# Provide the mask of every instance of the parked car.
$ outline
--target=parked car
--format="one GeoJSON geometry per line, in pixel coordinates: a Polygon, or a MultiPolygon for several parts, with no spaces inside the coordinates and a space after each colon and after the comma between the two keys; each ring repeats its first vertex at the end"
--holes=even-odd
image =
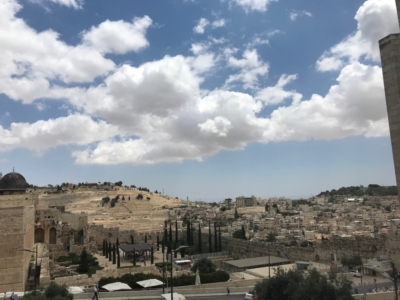
{"type": "Polygon", "coordinates": [[[349,272],[353,274],[353,277],[361,277],[361,273],[358,272],[358,270],[350,270],[349,272]]]}
{"type": "Polygon", "coordinates": [[[247,300],[253,300],[255,296],[255,291],[248,291],[250,292],[246,293],[244,299],[247,300]]]}

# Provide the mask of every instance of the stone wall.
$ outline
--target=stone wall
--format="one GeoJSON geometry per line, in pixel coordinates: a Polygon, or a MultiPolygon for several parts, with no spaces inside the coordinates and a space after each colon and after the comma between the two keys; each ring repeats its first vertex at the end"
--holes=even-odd
{"type": "MultiPolygon", "coordinates": [[[[20,251],[25,248],[33,250],[34,228],[34,223],[35,211],[31,201],[31,205],[23,207],[12,207],[11,205],[3,206],[0,210],[0,218],[2,226],[2,230],[0,232],[0,292],[4,292],[12,290],[17,291],[24,291],[27,279],[30,260],[32,256],[32,252],[20,251]]],[[[27,204],[25,200],[21,200],[27,204]]],[[[16,204],[20,204],[18,200],[16,204]]]]}

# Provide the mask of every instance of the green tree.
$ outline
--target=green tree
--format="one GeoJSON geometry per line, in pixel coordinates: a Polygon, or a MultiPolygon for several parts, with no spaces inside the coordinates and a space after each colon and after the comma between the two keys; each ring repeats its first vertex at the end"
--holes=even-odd
{"type": "Polygon", "coordinates": [[[134,248],[133,251],[133,265],[136,266],[136,252],[134,248]]]}
{"type": "Polygon", "coordinates": [[[191,269],[194,273],[198,268],[199,272],[199,273],[204,274],[212,273],[216,271],[216,267],[215,265],[210,259],[206,258],[201,258],[194,263],[191,269]]]}
{"type": "Polygon", "coordinates": [[[78,265],[77,272],[82,274],[84,273],[87,273],[89,270],[89,264],[87,255],[86,248],[84,247],[81,253],[79,267],[78,265]]]}
{"type": "Polygon", "coordinates": [[[159,250],[159,246],[160,242],[159,239],[159,235],[157,235],[157,252],[159,250]]]}
{"type": "Polygon", "coordinates": [[[145,243],[147,243],[147,235],[145,235],[145,243]]]}
{"type": "Polygon", "coordinates": [[[151,265],[155,264],[154,263],[154,254],[153,245],[151,248],[151,265]]]}
{"type": "Polygon", "coordinates": [[[103,256],[105,256],[106,255],[105,250],[106,249],[105,246],[105,241],[103,238],[102,252],[103,256]]]}
{"type": "Polygon", "coordinates": [[[218,252],[218,248],[217,235],[217,227],[215,222],[214,225],[214,252],[218,252]]]}
{"type": "Polygon", "coordinates": [[[175,241],[177,244],[178,240],[178,227],[177,220],[175,220],[175,241]]]}
{"type": "Polygon", "coordinates": [[[118,245],[116,249],[117,253],[117,268],[118,268],[122,267],[120,265],[120,254],[119,247],[118,245]]]}
{"type": "Polygon", "coordinates": [[[130,236],[131,240],[131,244],[134,244],[134,239],[133,235],[130,236]]]}
{"type": "Polygon", "coordinates": [[[267,236],[266,241],[266,242],[271,243],[277,242],[276,241],[276,235],[270,232],[267,236]]]}
{"type": "Polygon", "coordinates": [[[202,253],[202,239],[201,230],[201,226],[199,222],[198,238],[198,249],[199,253],[202,253]]]}
{"type": "Polygon", "coordinates": [[[269,207],[267,202],[265,205],[265,211],[269,211],[269,207]]]}
{"type": "Polygon", "coordinates": [[[245,240],[246,240],[246,232],[244,226],[245,225],[242,225],[241,230],[241,236],[242,234],[241,238],[245,240]]]}
{"type": "Polygon", "coordinates": [[[282,269],[278,269],[277,273],[274,277],[264,280],[256,286],[256,292],[259,299],[278,300],[286,299],[289,300],[301,300],[305,299],[314,300],[349,300],[353,299],[351,291],[351,282],[343,277],[329,281],[327,277],[320,274],[315,268],[309,272],[309,276],[305,277],[300,271],[295,271],[291,270],[287,272],[282,271],[282,269]]]}
{"type": "Polygon", "coordinates": [[[221,226],[219,226],[219,251],[222,252],[222,248],[221,237],[221,226]]]}
{"type": "Polygon", "coordinates": [[[234,218],[237,219],[239,218],[239,215],[237,211],[237,208],[235,208],[234,218]]]}
{"type": "Polygon", "coordinates": [[[348,257],[349,256],[344,256],[341,260],[341,264],[349,268],[350,269],[352,269],[358,266],[362,265],[362,261],[359,255],[355,255],[348,257]]]}
{"type": "Polygon", "coordinates": [[[109,240],[108,247],[108,257],[110,263],[112,260],[112,248],[111,243],[109,240]]]}
{"type": "Polygon", "coordinates": [[[208,236],[209,242],[209,253],[212,253],[212,240],[211,233],[211,229],[210,220],[209,222],[209,238],[208,236]]]}
{"type": "Polygon", "coordinates": [[[137,195],[136,199],[141,200],[143,199],[143,195],[141,193],[137,195]]]}
{"type": "Polygon", "coordinates": [[[241,229],[237,229],[239,230],[234,231],[232,237],[235,238],[239,239],[243,239],[243,234],[241,229]]]}
{"type": "Polygon", "coordinates": [[[116,264],[116,248],[114,243],[113,245],[112,252],[113,250],[112,263],[115,264],[116,264]]]}
{"type": "Polygon", "coordinates": [[[226,211],[226,207],[224,206],[223,205],[220,209],[221,212],[225,212],[226,211]]]}
{"type": "Polygon", "coordinates": [[[68,290],[66,285],[59,285],[52,281],[51,281],[49,286],[46,289],[42,290],[36,290],[32,292],[26,293],[22,298],[18,298],[18,299],[25,300],[73,300],[74,298],[72,294],[70,294],[68,290]]]}
{"type": "Polygon", "coordinates": [[[106,240],[105,241],[105,257],[108,258],[109,251],[108,250],[108,244],[106,240]]]}

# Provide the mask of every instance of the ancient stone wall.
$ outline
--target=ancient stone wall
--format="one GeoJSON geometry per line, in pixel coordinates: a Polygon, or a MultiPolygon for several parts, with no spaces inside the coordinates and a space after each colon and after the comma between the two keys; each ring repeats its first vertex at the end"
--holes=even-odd
{"type": "Polygon", "coordinates": [[[0,232],[0,292],[4,292],[12,290],[17,291],[24,291],[28,273],[29,263],[32,256],[32,252],[20,251],[25,248],[33,249],[34,227],[34,218],[35,214],[33,205],[23,207],[9,207],[0,209],[0,218],[2,225],[2,229],[0,232]]]}

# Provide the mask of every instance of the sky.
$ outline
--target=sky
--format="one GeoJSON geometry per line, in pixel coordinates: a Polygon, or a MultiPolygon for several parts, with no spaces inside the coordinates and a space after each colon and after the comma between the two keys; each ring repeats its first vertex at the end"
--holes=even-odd
{"type": "Polygon", "coordinates": [[[353,185],[396,185],[388,125],[378,41],[389,34],[399,32],[394,0],[338,0],[334,1],[306,0],[117,0],[0,0],[0,173],[19,172],[32,184],[39,185],[86,182],[121,181],[125,184],[145,187],[184,199],[214,201],[241,196],[272,197],[310,197],[322,191],[353,185]]]}

